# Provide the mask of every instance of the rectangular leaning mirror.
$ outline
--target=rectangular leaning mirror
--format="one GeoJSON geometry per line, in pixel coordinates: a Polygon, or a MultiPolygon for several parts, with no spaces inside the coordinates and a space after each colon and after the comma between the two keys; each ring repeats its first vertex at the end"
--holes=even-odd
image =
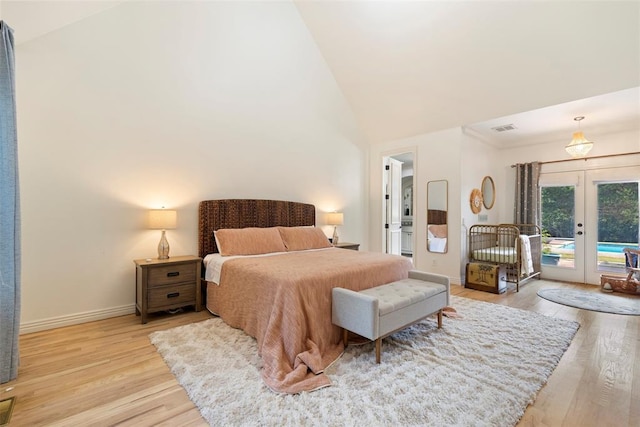
{"type": "Polygon", "coordinates": [[[448,226],[447,222],[448,216],[447,212],[448,206],[448,183],[445,179],[444,180],[429,181],[427,185],[427,249],[429,252],[442,253],[446,253],[448,249],[447,238],[448,240],[448,226]]]}

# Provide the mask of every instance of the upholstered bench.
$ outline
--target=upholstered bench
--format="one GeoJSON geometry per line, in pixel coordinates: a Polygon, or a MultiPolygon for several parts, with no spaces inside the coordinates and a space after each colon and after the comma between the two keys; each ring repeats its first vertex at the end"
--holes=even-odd
{"type": "Polygon", "coordinates": [[[376,363],[380,363],[381,344],[382,338],[406,327],[436,312],[438,319],[438,328],[442,328],[442,309],[449,305],[450,291],[449,277],[413,270],[408,273],[408,278],[357,292],[342,288],[333,288],[332,293],[332,322],[343,329],[343,339],[346,348],[348,341],[348,330],[376,342],[376,363]]]}

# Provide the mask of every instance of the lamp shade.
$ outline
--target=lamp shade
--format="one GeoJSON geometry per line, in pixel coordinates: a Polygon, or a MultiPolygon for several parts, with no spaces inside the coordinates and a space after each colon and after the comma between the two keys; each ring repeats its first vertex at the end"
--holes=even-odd
{"type": "Polygon", "coordinates": [[[149,229],[175,229],[177,221],[177,211],[173,210],[167,210],[164,209],[160,210],[149,210],[149,229]]]}
{"type": "Polygon", "coordinates": [[[327,224],[330,225],[343,225],[344,221],[343,213],[334,212],[332,213],[328,213],[327,216],[327,224]]]}
{"type": "Polygon", "coordinates": [[[585,157],[590,150],[591,150],[593,146],[593,142],[587,140],[584,136],[583,131],[578,131],[573,133],[573,137],[571,142],[565,147],[566,151],[573,157],[576,158],[585,157]]]}

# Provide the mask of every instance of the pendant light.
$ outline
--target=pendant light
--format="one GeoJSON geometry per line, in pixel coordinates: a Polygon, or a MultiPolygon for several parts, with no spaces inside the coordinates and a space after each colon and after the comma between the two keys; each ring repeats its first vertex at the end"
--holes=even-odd
{"type": "Polygon", "coordinates": [[[578,122],[578,131],[573,133],[573,137],[571,142],[565,147],[566,151],[574,158],[581,158],[586,156],[593,146],[593,142],[589,141],[585,138],[583,133],[580,129],[580,122],[586,117],[582,116],[578,116],[573,119],[578,122]]]}

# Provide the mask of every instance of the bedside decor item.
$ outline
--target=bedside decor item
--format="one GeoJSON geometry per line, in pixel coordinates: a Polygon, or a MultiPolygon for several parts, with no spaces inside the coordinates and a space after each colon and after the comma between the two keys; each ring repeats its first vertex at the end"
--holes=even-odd
{"type": "Polygon", "coordinates": [[[476,188],[472,190],[470,197],[470,206],[473,213],[475,214],[479,213],[482,209],[483,200],[481,190],[480,190],[476,188]]]}
{"type": "Polygon", "coordinates": [[[334,225],[334,230],[332,239],[332,243],[335,247],[339,242],[339,238],[337,230],[337,225],[343,225],[344,219],[343,213],[335,212],[331,212],[333,213],[328,213],[327,218],[327,225],[334,225]]]}
{"type": "Polygon", "coordinates": [[[583,133],[580,129],[580,122],[586,117],[582,116],[578,116],[573,119],[578,122],[578,131],[573,133],[573,137],[571,142],[565,147],[566,151],[574,158],[581,158],[586,156],[593,146],[593,142],[589,141],[585,138],[583,133]]]}
{"type": "Polygon", "coordinates": [[[166,238],[166,229],[175,229],[177,221],[177,212],[174,210],[159,209],[161,210],[153,210],[149,211],[149,229],[161,229],[162,231],[161,238],[158,247],[158,259],[163,260],[169,258],[169,244],[166,238]]]}

